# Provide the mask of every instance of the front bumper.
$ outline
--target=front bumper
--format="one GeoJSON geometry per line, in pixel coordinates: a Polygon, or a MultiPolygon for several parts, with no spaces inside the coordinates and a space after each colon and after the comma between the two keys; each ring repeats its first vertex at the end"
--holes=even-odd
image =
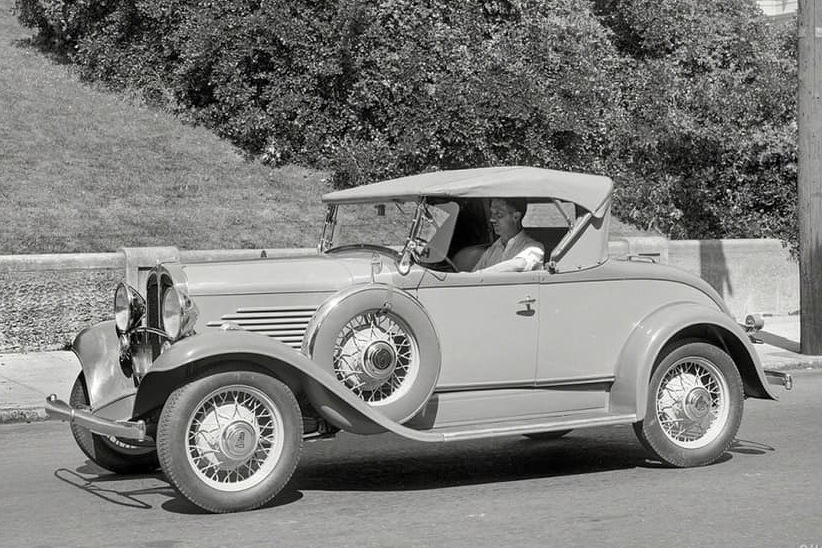
{"type": "Polygon", "coordinates": [[[793,383],[792,376],[789,374],[781,371],[769,370],[764,370],[765,376],[769,384],[779,385],[783,386],[787,390],[791,390],[793,387],[793,383]]]}
{"type": "Polygon", "coordinates": [[[133,421],[115,421],[95,416],[89,409],[74,408],[65,402],[58,399],[54,393],[46,398],[45,411],[50,416],[66,420],[73,424],[83,427],[97,434],[143,442],[149,440],[146,431],[146,425],[143,420],[133,421]]]}

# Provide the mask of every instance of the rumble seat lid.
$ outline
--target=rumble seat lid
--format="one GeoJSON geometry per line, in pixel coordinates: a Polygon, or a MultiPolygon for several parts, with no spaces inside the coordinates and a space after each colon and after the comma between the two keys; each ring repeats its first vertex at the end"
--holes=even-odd
{"type": "Polygon", "coordinates": [[[361,203],[392,201],[412,201],[422,196],[466,198],[517,197],[535,199],[557,199],[576,203],[600,218],[606,213],[614,182],[608,177],[590,174],[521,166],[508,166],[431,172],[398,178],[329,193],[322,196],[323,203],[332,204],[361,203]]]}

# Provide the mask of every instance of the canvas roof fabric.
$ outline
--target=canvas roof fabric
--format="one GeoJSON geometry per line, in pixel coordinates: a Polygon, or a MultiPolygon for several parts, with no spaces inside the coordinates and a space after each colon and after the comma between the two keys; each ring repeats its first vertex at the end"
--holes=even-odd
{"type": "Polygon", "coordinates": [[[521,166],[510,166],[430,172],[398,178],[329,193],[322,196],[322,201],[328,204],[372,203],[390,201],[413,201],[422,196],[434,197],[476,198],[511,197],[538,199],[557,199],[576,203],[597,216],[604,215],[613,187],[613,181],[605,176],[521,166]]]}

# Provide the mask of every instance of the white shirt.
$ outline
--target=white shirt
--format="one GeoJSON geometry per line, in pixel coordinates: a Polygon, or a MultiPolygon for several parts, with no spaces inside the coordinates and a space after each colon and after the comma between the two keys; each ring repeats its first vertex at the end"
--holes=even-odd
{"type": "Polygon", "coordinates": [[[483,254],[472,271],[476,271],[508,261],[521,258],[525,260],[525,268],[514,268],[510,270],[520,270],[524,271],[535,270],[542,266],[544,258],[544,246],[529,236],[522,229],[504,245],[499,237],[483,254]]]}

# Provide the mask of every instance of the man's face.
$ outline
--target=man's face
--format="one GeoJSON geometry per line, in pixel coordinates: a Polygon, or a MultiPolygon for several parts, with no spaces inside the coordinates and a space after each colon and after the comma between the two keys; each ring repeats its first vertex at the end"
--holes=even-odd
{"type": "Polygon", "coordinates": [[[509,239],[518,233],[519,228],[518,224],[520,213],[511,208],[505,201],[497,199],[492,199],[490,205],[490,220],[496,234],[505,240],[509,239]]]}

